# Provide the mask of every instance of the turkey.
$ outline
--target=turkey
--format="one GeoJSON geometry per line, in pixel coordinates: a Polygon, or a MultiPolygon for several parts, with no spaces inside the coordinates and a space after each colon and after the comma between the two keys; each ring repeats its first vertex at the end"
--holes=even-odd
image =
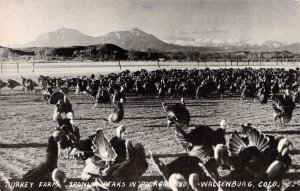
{"type": "Polygon", "coordinates": [[[281,126],[283,126],[290,122],[294,110],[296,106],[291,96],[290,95],[290,91],[288,90],[287,89],[284,95],[278,95],[273,97],[273,102],[274,116],[273,121],[275,122],[278,118],[280,121],[281,126]]]}
{"type": "Polygon", "coordinates": [[[261,104],[264,105],[262,104],[267,104],[269,95],[265,87],[263,87],[265,86],[261,87],[258,91],[257,95],[259,99],[261,104]]]}
{"type": "Polygon", "coordinates": [[[6,80],[9,81],[7,83],[7,87],[11,89],[11,93],[12,92],[12,88],[13,90],[14,88],[22,85],[18,82],[14,80],[10,79],[6,80]]]}
{"type": "Polygon", "coordinates": [[[53,92],[52,88],[48,87],[50,88],[43,88],[42,93],[42,98],[43,102],[49,104],[49,99],[50,101],[51,96],[53,93],[53,92]]]}
{"type": "Polygon", "coordinates": [[[31,79],[27,79],[22,76],[21,75],[22,80],[23,90],[24,92],[33,91],[35,90],[33,89],[39,85],[34,81],[31,79]]]}
{"type": "Polygon", "coordinates": [[[228,180],[253,181],[256,186],[259,181],[278,181],[279,184],[282,179],[283,175],[288,169],[291,163],[291,159],[288,155],[288,149],[290,142],[283,138],[268,136],[260,132],[260,131],[248,124],[243,126],[243,132],[244,136],[242,138],[236,131],[232,133],[230,137],[228,146],[229,156],[229,162],[233,169],[229,175],[224,177],[224,180],[228,180]]]}
{"type": "Polygon", "coordinates": [[[66,176],[65,172],[64,172],[61,170],[56,168],[57,169],[54,169],[52,173],[52,177],[53,183],[54,181],[56,185],[54,189],[55,191],[58,190],[66,190],[65,183],[67,179],[66,176]]]}
{"type": "Polygon", "coordinates": [[[71,102],[70,101],[64,93],[60,92],[54,92],[51,96],[49,102],[51,104],[55,104],[55,107],[53,115],[53,121],[57,121],[60,118],[62,118],[61,114],[64,113],[65,113],[66,118],[73,120],[74,118],[74,113],[71,102]]]}
{"type": "Polygon", "coordinates": [[[110,113],[110,115],[108,117],[107,121],[114,124],[118,124],[119,122],[123,120],[124,116],[123,100],[122,97],[118,103],[116,109],[115,107],[112,113],[110,113]]]}
{"type": "Polygon", "coordinates": [[[110,97],[109,92],[107,88],[103,86],[102,86],[98,88],[98,91],[96,95],[95,103],[95,107],[96,107],[100,104],[98,103],[105,103],[103,104],[109,103],[111,105],[110,97]]]}
{"type": "Polygon", "coordinates": [[[42,182],[51,182],[52,180],[52,173],[57,167],[59,152],[59,148],[58,144],[60,145],[63,150],[65,148],[64,141],[66,139],[66,135],[63,132],[59,131],[55,131],[52,136],[49,137],[47,146],[46,153],[45,161],[44,161],[38,166],[27,172],[23,177],[21,181],[29,181],[34,182],[34,186],[32,187],[36,188],[39,187],[39,183],[42,182]]]}
{"type": "Polygon", "coordinates": [[[114,163],[115,159],[116,159],[117,155],[115,151],[110,144],[104,135],[103,131],[101,129],[97,129],[96,133],[91,137],[90,138],[90,139],[92,143],[91,148],[89,148],[90,151],[91,149],[93,153],[90,157],[86,159],[86,165],[83,170],[81,176],[82,180],[87,180],[91,178],[96,176],[96,177],[101,174],[101,171],[105,171],[109,169],[111,164],[114,163]]]}
{"type": "Polygon", "coordinates": [[[122,161],[126,160],[126,144],[125,146],[126,140],[124,138],[124,133],[126,130],[126,128],[122,125],[121,125],[116,128],[116,135],[109,141],[112,147],[115,151],[117,155],[117,156],[114,162],[117,163],[124,162],[122,161]]]}
{"type": "MultiPolygon", "coordinates": [[[[263,154],[263,158],[265,166],[269,166],[268,167],[266,171],[264,176],[263,174],[260,178],[264,178],[266,179],[280,182],[281,179],[283,174],[288,170],[290,165],[291,165],[292,161],[291,157],[289,155],[289,146],[293,147],[292,143],[281,135],[275,137],[270,135],[265,135],[268,140],[268,147],[264,150],[263,154]]],[[[243,139],[245,143],[249,144],[249,139],[247,135],[250,132],[256,132],[254,131],[260,132],[250,125],[248,124],[242,126],[243,130],[244,137],[243,139]]]]}
{"type": "Polygon", "coordinates": [[[78,141],[80,138],[80,134],[79,129],[75,124],[74,120],[72,120],[68,118],[58,118],[58,120],[57,121],[59,126],[56,129],[60,131],[64,131],[64,132],[66,135],[75,136],[75,137],[78,141]]]}
{"type": "Polygon", "coordinates": [[[124,161],[120,163],[113,164],[106,172],[106,176],[97,179],[98,184],[99,185],[95,187],[100,187],[109,188],[110,191],[111,190],[129,190],[127,191],[133,190],[137,191],[138,190],[138,186],[129,186],[130,182],[135,181],[139,181],[141,176],[145,173],[148,167],[148,164],[146,160],[145,152],[144,147],[140,144],[139,143],[134,145],[132,145],[131,141],[127,140],[126,143],[126,147],[128,155],[125,161],[124,161]],[[110,189],[108,185],[104,185],[106,184],[104,183],[109,181],[111,181],[115,182],[120,181],[124,183],[124,186],[120,188],[116,187],[111,187],[110,189]]]}
{"type": "Polygon", "coordinates": [[[161,104],[163,105],[163,109],[168,115],[167,120],[168,118],[167,128],[169,128],[172,124],[176,124],[174,125],[183,129],[189,128],[188,127],[190,120],[190,114],[188,110],[186,109],[185,104],[183,98],[181,98],[181,103],[178,103],[174,105],[169,105],[168,107],[166,103],[161,104]]]}
{"type": "MultiPolygon", "coordinates": [[[[166,164],[159,160],[159,158],[151,152],[150,151],[150,156],[151,160],[155,165],[168,184],[171,189],[174,190],[178,189],[178,184],[176,187],[176,180],[174,183],[174,178],[178,177],[182,177],[180,179],[186,182],[188,180],[193,179],[192,175],[193,177],[196,173],[198,181],[207,181],[212,180],[213,182],[217,182],[215,175],[214,175],[207,169],[206,165],[203,164],[198,157],[192,156],[185,156],[179,157],[173,161],[168,164],[166,164]]],[[[193,182],[194,181],[190,181],[190,186],[194,186],[191,182],[193,182]]],[[[206,190],[204,187],[200,189],[206,190]]],[[[211,190],[211,188],[208,189],[211,190]]]]}
{"type": "Polygon", "coordinates": [[[215,130],[214,130],[208,126],[203,125],[199,125],[197,126],[188,133],[179,128],[176,128],[175,131],[177,139],[182,145],[185,149],[190,150],[191,150],[193,146],[198,145],[206,145],[210,147],[215,146],[218,144],[226,144],[225,136],[225,132],[229,125],[228,126],[228,121],[224,120],[221,120],[220,125],[220,127],[215,130]]]}
{"type": "Polygon", "coordinates": [[[7,86],[7,83],[3,82],[0,78],[0,96],[1,94],[1,89],[7,86]]]}

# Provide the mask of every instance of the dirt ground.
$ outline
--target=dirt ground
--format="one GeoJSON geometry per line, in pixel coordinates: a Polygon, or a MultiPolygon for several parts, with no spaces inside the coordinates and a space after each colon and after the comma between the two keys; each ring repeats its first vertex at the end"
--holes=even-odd
{"type": "MultiPolygon", "coordinates": [[[[25,93],[20,90],[14,90],[11,94],[9,90],[3,90],[0,99],[0,170],[7,176],[12,179],[17,179],[44,160],[47,139],[52,133],[57,125],[52,119],[52,115],[54,106],[45,104],[41,101],[41,93],[37,93],[29,92],[25,93]]],[[[225,119],[229,121],[231,126],[227,131],[227,141],[231,132],[235,130],[240,130],[240,125],[246,122],[250,122],[265,134],[282,135],[292,141],[294,148],[291,152],[293,163],[286,176],[286,182],[300,182],[300,167],[299,163],[300,159],[300,141],[299,137],[300,129],[300,109],[296,108],[291,122],[283,128],[279,126],[279,123],[274,124],[272,118],[272,109],[271,102],[263,106],[257,101],[242,100],[237,96],[233,97],[226,97],[222,99],[187,100],[187,107],[191,115],[191,126],[203,124],[218,128],[220,120],[225,119]]],[[[162,109],[162,100],[153,98],[146,99],[134,97],[132,94],[124,105],[125,117],[121,123],[127,127],[126,139],[130,139],[135,143],[143,143],[148,156],[150,150],[156,154],[160,154],[162,161],[167,162],[174,160],[178,153],[183,153],[184,151],[182,147],[174,141],[175,137],[174,130],[166,128],[166,116],[162,109]]],[[[106,118],[112,110],[113,106],[105,105],[98,108],[94,108],[91,97],[82,94],[77,96],[72,91],[69,96],[75,112],[75,121],[80,129],[81,135],[83,138],[93,133],[97,128],[101,127],[109,140],[115,133],[111,125],[107,125],[103,118],[106,118]]],[[[73,159],[59,158],[59,168],[66,172],[68,178],[79,178],[82,170],[84,166],[84,162],[73,159]]],[[[143,176],[154,179],[159,178],[159,173],[153,164],[149,163],[149,168],[143,176]]],[[[167,102],[180,102],[179,98],[165,100],[167,102]]]]}

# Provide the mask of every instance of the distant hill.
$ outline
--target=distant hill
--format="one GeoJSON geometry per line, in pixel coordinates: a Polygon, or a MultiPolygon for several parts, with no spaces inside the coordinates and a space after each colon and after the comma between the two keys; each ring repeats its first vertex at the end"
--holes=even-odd
{"type": "Polygon", "coordinates": [[[264,55],[265,59],[274,60],[283,58],[288,59],[299,58],[300,50],[300,43],[286,44],[274,41],[268,41],[258,44],[254,44],[247,41],[240,40],[235,42],[229,42],[214,44],[212,43],[205,47],[184,46],[166,43],[154,36],[136,28],[123,31],[111,32],[103,36],[97,37],[88,36],[75,29],[70,29],[62,28],[51,32],[42,34],[36,38],[31,42],[22,45],[23,48],[15,49],[1,47],[0,52],[0,56],[5,59],[27,55],[29,60],[32,55],[35,59],[48,60],[100,60],[101,61],[118,59],[137,60],[154,60],[158,58],[164,58],[167,60],[199,60],[203,59],[214,60],[232,57],[240,52],[244,52],[244,59],[255,59],[254,57],[258,55],[264,55]]]}
{"type": "Polygon", "coordinates": [[[39,47],[23,48],[22,51],[27,52],[33,52],[35,56],[37,59],[46,60],[82,60],[80,61],[88,60],[92,60],[96,61],[101,60],[101,61],[121,59],[127,59],[127,53],[128,51],[117,46],[113,44],[104,44],[102,45],[79,46],[63,47],[58,47],[54,48],[48,47],[39,47]]]}
{"type": "Polygon", "coordinates": [[[120,60],[141,61],[139,60],[148,61],[155,61],[160,59],[174,61],[199,61],[204,62],[208,61],[221,62],[230,62],[238,60],[244,62],[254,61],[256,62],[260,61],[273,62],[290,61],[288,62],[300,61],[300,54],[296,54],[289,51],[222,51],[218,50],[214,51],[210,51],[203,49],[200,51],[196,51],[192,49],[188,49],[169,52],[154,50],[139,51],[133,50],[126,50],[113,44],[102,44],[98,45],[81,46],[59,47],[33,47],[18,49],[13,49],[5,47],[0,47],[0,54],[1,60],[34,60],[38,62],[49,61],[79,61],[83,62],[88,61],[113,61],[120,60]]]}
{"type": "Polygon", "coordinates": [[[97,37],[94,37],[86,35],[78,31],[79,30],[62,28],[51,32],[45,33],[37,37],[32,41],[28,43],[19,46],[26,47],[59,47],[80,46],[86,46],[96,44],[101,44],[97,42],[97,37]]]}
{"type": "Polygon", "coordinates": [[[256,45],[242,40],[237,42],[231,43],[230,42],[217,44],[211,43],[204,47],[184,46],[167,43],[159,39],[152,34],[147,33],[141,30],[136,28],[128,30],[122,31],[111,32],[103,36],[95,37],[86,35],[77,30],[73,29],[62,28],[57,30],[40,35],[30,42],[19,46],[20,47],[60,47],[81,46],[85,46],[101,44],[114,44],[124,49],[129,50],[144,51],[155,50],[167,52],[182,51],[214,52],[216,51],[220,52],[237,51],[282,51],[286,50],[295,53],[300,53],[300,43],[297,43],[288,45],[275,41],[267,41],[263,43],[256,45]]]}
{"type": "Polygon", "coordinates": [[[153,35],[151,34],[146,33],[136,28],[129,30],[125,31],[111,32],[104,36],[97,38],[99,39],[101,44],[107,43],[111,43],[126,49],[129,50],[146,50],[151,49],[162,50],[166,50],[171,48],[175,45],[170,45],[162,41],[153,35]]]}
{"type": "Polygon", "coordinates": [[[26,51],[15,49],[10,48],[6,47],[1,47],[0,45],[0,56],[2,59],[9,58],[24,56],[33,56],[36,54],[32,51],[26,51]]]}
{"type": "Polygon", "coordinates": [[[300,43],[292,43],[294,44],[287,45],[280,48],[280,49],[288,51],[295,53],[300,54],[300,43]]]}
{"type": "Polygon", "coordinates": [[[160,50],[164,49],[168,49],[175,45],[170,45],[160,40],[153,35],[144,32],[138,29],[133,29],[125,31],[111,32],[104,36],[96,37],[89,36],[82,33],[77,30],[71,29],[62,28],[51,32],[42,34],[37,37],[32,41],[25,44],[19,46],[24,47],[58,47],[81,46],[85,46],[101,44],[114,44],[125,49],[130,50],[130,49],[137,50],[141,50],[156,49],[160,50]]]}

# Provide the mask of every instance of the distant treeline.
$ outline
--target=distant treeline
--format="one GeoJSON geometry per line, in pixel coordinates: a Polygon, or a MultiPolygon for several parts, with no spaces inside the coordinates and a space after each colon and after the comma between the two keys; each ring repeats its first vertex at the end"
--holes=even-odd
{"type": "Polygon", "coordinates": [[[126,60],[133,61],[155,61],[159,60],[164,61],[176,61],[213,62],[300,62],[300,54],[295,54],[288,51],[249,51],[227,52],[209,52],[211,51],[200,52],[187,50],[172,52],[173,51],[165,52],[159,51],[152,49],[146,51],[126,50],[112,44],[107,44],[103,45],[83,46],[51,48],[40,48],[36,47],[32,48],[15,49],[0,47],[0,55],[2,60],[31,60],[54,61],[106,61],[126,60]]]}

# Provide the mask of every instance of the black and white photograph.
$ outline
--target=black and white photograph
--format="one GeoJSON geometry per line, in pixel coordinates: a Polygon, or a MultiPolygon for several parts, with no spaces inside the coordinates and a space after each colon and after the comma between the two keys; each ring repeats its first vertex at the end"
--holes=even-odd
{"type": "Polygon", "coordinates": [[[300,191],[300,0],[0,0],[0,191],[221,191],[300,191]]]}

